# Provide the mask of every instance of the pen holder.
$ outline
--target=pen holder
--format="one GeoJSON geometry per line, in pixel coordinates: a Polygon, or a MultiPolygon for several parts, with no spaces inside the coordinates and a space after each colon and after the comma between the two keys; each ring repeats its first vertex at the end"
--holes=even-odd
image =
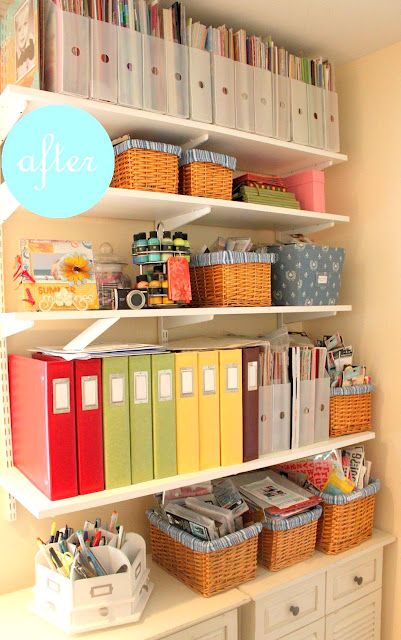
{"type": "MultiPolygon", "coordinates": [[[[90,549],[108,575],[78,579],[72,569],[70,579],[49,567],[43,551],[39,549],[35,559],[36,582],[35,587],[35,611],[39,615],[64,631],[70,633],[77,633],[139,621],[154,586],[149,581],[149,571],[146,567],[146,546],[142,537],[134,533],[128,533],[121,550],[108,544],[90,549]]],[[[74,542],[67,542],[69,552],[74,552],[74,542]]],[[[59,544],[46,545],[58,550],[59,544]]],[[[109,536],[115,536],[109,532],[109,536]]]]}

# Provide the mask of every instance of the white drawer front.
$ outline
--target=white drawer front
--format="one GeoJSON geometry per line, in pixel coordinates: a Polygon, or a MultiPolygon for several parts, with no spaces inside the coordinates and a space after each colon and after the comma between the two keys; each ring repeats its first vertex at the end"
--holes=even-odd
{"type": "Polygon", "coordinates": [[[201,623],[169,636],[164,640],[238,640],[238,617],[237,610],[235,610],[201,623]]]}
{"type": "Polygon", "coordinates": [[[329,613],[335,611],[351,602],[364,596],[380,588],[382,583],[382,548],[372,553],[362,555],[336,568],[329,569],[327,573],[326,596],[326,612],[329,613]]]}
{"type": "Polygon", "coordinates": [[[320,618],[324,615],[325,599],[325,575],[321,574],[308,579],[255,602],[255,627],[257,640],[275,640],[293,632],[320,618]]]}
{"type": "Polygon", "coordinates": [[[281,640],[325,640],[325,618],[323,618],[309,625],[291,633],[279,639],[281,640]]]}
{"type": "Polygon", "coordinates": [[[381,602],[381,590],[379,590],[341,609],[334,613],[329,614],[326,619],[326,640],[380,640],[381,602]]]}

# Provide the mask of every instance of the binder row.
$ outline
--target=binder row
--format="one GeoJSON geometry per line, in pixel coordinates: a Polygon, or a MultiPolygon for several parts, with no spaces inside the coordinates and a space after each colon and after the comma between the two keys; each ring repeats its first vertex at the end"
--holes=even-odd
{"type": "Polygon", "coordinates": [[[44,27],[42,31],[42,75],[44,88],[54,92],[70,94],[195,120],[278,138],[339,152],[338,103],[336,93],[205,51],[144,34],[128,28],[63,11],[51,2],[46,2],[44,9],[44,27]]]}
{"type": "Polygon", "coordinates": [[[13,355],[9,359],[10,399],[14,464],[46,495],[53,500],[99,491],[220,466],[236,465],[274,451],[284,450],[327,439],[329,431],[329,378],[301,381],[298,389],[290,383],[260,386],[259,363],[260,346],[242,348],[112,357],[72,361],[36,354],[31,358],[13,355]]]}

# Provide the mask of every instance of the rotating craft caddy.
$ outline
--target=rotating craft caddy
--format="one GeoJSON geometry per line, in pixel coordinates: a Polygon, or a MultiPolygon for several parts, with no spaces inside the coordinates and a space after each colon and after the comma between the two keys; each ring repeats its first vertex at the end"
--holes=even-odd
{"type": "MultiPolygon", "coordinates": [[[[106,571],[108,575],[77,580],[72,564],[70,579],[49,568],[42,550],[38,551],[35,558],[35,572],[36,576],[34,609],[36,613],[49,622],[68,633],[79,633],[139,621],[153,589],[153,584],[149,580],[149,571],[146,565],[146,547],[144,539],[136,533],[128,533],[120,550],[116,548],[118,536],[101,528],[102,535],[106,538],[106,546],[91,547],[92,552],[106,571]]],[[[68,549],[73,555],[75,550],[76,533],[67,540],[68,549]]],[[[58,549],[58,542],[47,546],[58,549]]],[[[95,530],[87,532],[91,535],[95,534],[95,530]]]]}

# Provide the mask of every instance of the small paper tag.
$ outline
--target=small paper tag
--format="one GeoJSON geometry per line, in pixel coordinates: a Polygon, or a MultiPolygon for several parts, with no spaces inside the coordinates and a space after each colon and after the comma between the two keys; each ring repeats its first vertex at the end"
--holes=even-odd
{"type": "Polygon", "coordinates": [[[257,361],[253,361],[248,363],[248,391],[253,391],[258,389],[258,363],[257,361]]]}
{"type": "Polygon", "coordinates": [[[318,274],[317,278],[318,284],[326,285],[328,282],[328,278],[327,274],[318,274]]]}
{"type": "Polygon", "coordinates": [[[202,371],[203,375],[203,395],[216,394],[216,368],[213,364],[209,366],[204,366],[202,371]]]}
{"type": "Polygon", "coordinates": [[[138,371],[134,373],[134,400],[135,404],[148,403],[148,371],[138,371]]]}

